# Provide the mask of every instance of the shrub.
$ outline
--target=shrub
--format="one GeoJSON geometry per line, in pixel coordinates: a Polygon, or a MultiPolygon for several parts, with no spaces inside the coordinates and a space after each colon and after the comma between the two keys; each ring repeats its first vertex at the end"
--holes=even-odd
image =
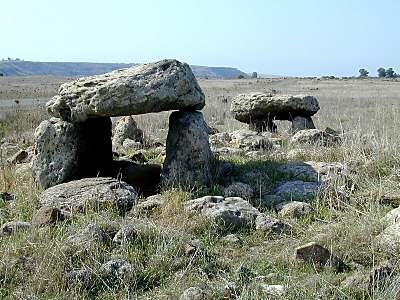
{"type": "Polygon", "coordinates": [[[364,78],[368,77],[369,72],[365,69],[363,68],[359,70],[360,75],[359,76],[360,78],[364,78]]]}
{"type": "Polygon", "coordinates": [[[381,77],[386,77],[386,72],[385,68],[382,67],[377,70],[378,74],[378,77],[383,78],[381,77]]]}

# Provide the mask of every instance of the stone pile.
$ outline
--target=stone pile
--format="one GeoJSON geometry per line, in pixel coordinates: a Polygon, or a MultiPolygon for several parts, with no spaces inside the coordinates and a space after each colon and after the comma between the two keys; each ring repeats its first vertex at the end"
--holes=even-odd
{"type": "MultiPolygon", "coordinates": [[[[44,189],[69,181],[98,176],[119,178],[134,186],[135,182],[145,170],[112,161],[112,128],[111,117],[127,116],[173,110],[179,110],[171,113],[166,148],[166,158],[162,171],[160,167],[151,169],[166,184],[179,184],[183,183],[193,186],[201,186],[211,183],[214,158],[210,149],[208,138],[208,127],[199,111],[205,106],[205,97],[188,65],[175,60],[163,60],[155,63],[145,64],[96,76],[81,78],[62,85],[57,95],[46,104],[51,118],[41,123],[35,132],[36,146],[33,161],[33,176],[44,189]]],[[[144,138],[131,117],[125,117],[114,136],[114,144],[122,144],[126,138],[142,143],[144,138]]]]}
{"type": "Polygon", "coordinates": [[[273,120],[287,120],[292,122],[292,131],[295,132],[306,129],[314,129],[315,127],[311,117],[320,109],[318,101],[315,97],[306,95],[281,95],[258,93],[249,93],[247,94],[241,94],[234,98],[231,105],[231,112],[236,120],[249,124],[250,129],[258,131],[268,131],[275,132],[277,128],[273,120]]]}

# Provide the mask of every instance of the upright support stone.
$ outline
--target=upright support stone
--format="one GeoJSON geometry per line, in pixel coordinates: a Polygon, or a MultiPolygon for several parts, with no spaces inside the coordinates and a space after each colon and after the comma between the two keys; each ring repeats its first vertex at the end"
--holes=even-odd
{"type": "Polygon", "coordinates": [[[165,185],[181,185],[195,187],[206,186],[212,184],[213,170],[215,163],[214,157],[210,149],[207,127],[203,117],[202,113],[198,112],[177,111],[172,113],[169,120],[169,128],[166,146],[166,156],[163,168],[163,176],[162,180],[165,185]]]}
{"type": "Polygon", "coordinates": [[[274,119],[254,119],[249,122],[249,129],[252,130],[259,132],[269,131],[270,132],[275,132],[277,131],[277,127],[273,120],[274,119]]]}
{"type": "Polygon", "coordinates": [[[301,130],[308,129],[315,129],[315,126],[311,117],[310,117],[297,116],[292,119],[292,132],[294,133],[301,130]]]}

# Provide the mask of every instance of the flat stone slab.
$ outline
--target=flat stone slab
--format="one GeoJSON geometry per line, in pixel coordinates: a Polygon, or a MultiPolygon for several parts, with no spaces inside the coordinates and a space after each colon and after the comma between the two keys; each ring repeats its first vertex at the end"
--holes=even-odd
{"type": "Polygon", "coordinates": [[[70,122],[79,123],[91,118],[133,115],[172,110],[201,110],[205,104],[205,97],[194,76],[189,66],[176,60],[163,60],[158,62],[134,66],[134,67],[115,71],[101,75],[86,77],[61,85],[58,94],[46,104],[48,110],[51,115],[70,122]]]}
{"type": "Polygon", "coordinates": [[[247,94],[240,94],[233,99],[231,106],[231,111],[235,119],[245,123],[249,123],[253,120],[262,119],[260,120],[271,118],[286,120],[290,120],[297,116],[309,117],[312,116],[320,109],[318,101],[315,97],[307,95],[277,95],[258,93],[249,93],[247,94]]]}

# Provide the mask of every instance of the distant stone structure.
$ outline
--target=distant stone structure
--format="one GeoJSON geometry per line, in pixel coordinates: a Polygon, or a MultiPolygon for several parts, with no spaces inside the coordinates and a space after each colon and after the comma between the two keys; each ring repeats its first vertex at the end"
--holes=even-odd
{"type": "Polygon", "coordinates": [[[250,129],[260,132],[265,131],[275,132],[277,128],[273,120],[287,120],[292,122],[292,131],[295,132],[305,129],[314,129],[315,127],[311,117],[320,109],[319,104],[316,98],[312,96],[302,95],[281,95],[258,93],[248,93],[239,95],[233,99],[231,106],[231,112],[236,120],[249,124],[250,129]]]}
{"type": "MultiPolygon", "coordinates": [[[[96,76],[81,78],[61,86],[57,95],[46,104],[52,118],[41,123],[35,132],[36,146],[36,154],[33,160],[33,176],[43,188],[78,179],[101,176],[110,176],[115,178],[122,174],[122,180],[131,181],[140,180],[145,170],[131,165],[113,161],[111,127],[111,116],[127,116],[173,110],[180,110],[171,114],[166,149],[166,159],[161,174],[162,182],[169,184],[186,184],[192,186],[208,185],[211,181],[211,170],[214,159],[208,141],[208,128],[200,111],[205,106],[205,97],[188,65],[175,60],[164,60],[155,63],[145,64],[96,76]]],[[[130,117],[126,117],[120,122],[114,142],[119,143],[126,137],[142,142],[141,134],[130,117]]],[[[153,167],[150,171],[154,173],[158,169],[153,167]]]]}

